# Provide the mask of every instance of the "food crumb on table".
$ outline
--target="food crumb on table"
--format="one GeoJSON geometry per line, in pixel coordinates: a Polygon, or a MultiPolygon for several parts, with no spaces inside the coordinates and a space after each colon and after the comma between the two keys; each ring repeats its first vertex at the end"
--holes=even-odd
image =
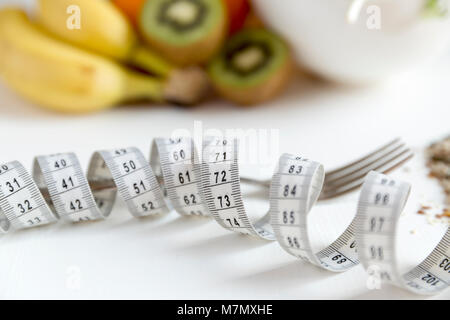
{"type": "Polygon", "coordinates": [[[429,176],[438,179],[441,186],[446,194],[446,203],[450,205],[450,136],[443,140],[432,144],[427,150],[428,158],[428,166],[430,170],[429,176]]]}

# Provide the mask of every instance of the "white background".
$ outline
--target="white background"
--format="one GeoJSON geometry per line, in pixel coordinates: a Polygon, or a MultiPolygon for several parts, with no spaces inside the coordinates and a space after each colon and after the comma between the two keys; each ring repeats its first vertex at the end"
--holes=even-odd
{"type": "MultiPolygon", "coordinates": [[[[445,224],[430,225],[423,216],[414,214],[420,202],[442,203],[443,196],[436,182],[427,178],[422,149],[433,141],[450,134],[450,56],[432,65],[373,87],[355,88],[341,87],[310,79],[295,80],[284,97],[265,105],[246,109],[234,107],[223,102],[212,102],[191,110],[155,105],[123,107],[99,114],[80,116],[66,116],[47,112],[23,100],[0,84],[0,163],[18,159],[29,169],[35,155],[75,151],[86,169],[92,151],[133,145],[148,153],[152,137],[170,136],[176,128],[193,130],[194,121],[201,121],[203,128],[232,129],[277,129],[280,137],[278,154],[285,152],[300,154],[321,162],[328,168],[342,164],[397,136],[404,138],[418,154],[408,165],[408,170],[400,169],[394,174],[413,183],[412,198],[405,212],[400,240],[400,258],[405,268],[419,262],[439,239],[446,228],[445,224]]],[[[11,233],[0,238],[0,298],[192,298],[236,299],[371,298],[424,298],[387,285],[380,290],[369,290],[366,285],[366,275],[361,265],[343,274],[333,274],[305,264],[284,252],[276,242],[271,243],[229,233],[207,218],[179,218],[175,212],[160,218],[135,219],[127,212],[123,203],[118,201],[109,220],[100,222],[74,225],[62,223],[30,230],[11,233]]],[[[319,204],[316,209],[318,225],[317,242],[331,241],[341,225],[354,213],[358,194],[355,193],[332,202],[319,204]]],[[[274,169],[270,166],[246,168],[244,174],[269,177],[274,169]]],[[[252,201],[248,206],[249,211],[263,213],[268,204],[264,201],[252,201]]],[[[450,299],[449,290],[433,298],[450,299]]]]}

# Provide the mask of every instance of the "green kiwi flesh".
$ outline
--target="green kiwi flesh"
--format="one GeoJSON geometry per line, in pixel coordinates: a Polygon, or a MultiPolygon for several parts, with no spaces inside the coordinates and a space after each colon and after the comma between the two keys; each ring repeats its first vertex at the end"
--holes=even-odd
{"type": "MultiPolygon", "coordinates": [[[[276,35],[264,29],[247,29],[240,32],[231,38],[218,56],[209,64],[208,71],[213,83],[219,91],[232,100],[239,102],[239,89],[246,97],[244,100],[251,104],[250,92],[254,92],[258,94],[256,89],[272,90],[271,86],[281,86],[285,79],[289,73],[286,68],[290,66],[291,58],[289,49],[285,42],[276,35]]],[[[258,100],[256,96],[254,101],[258,100]]]]}
{"type": "Polygon", "coordinates": [[[139,23],[141,31],[146,38],[151,38],[159,42],[166,43],[173,46],[182,46],[189,45],[202,40],[210,34],[216,26],[224,17],[224,9],[221,0],[147,0],[142,10],[139,23]]]}

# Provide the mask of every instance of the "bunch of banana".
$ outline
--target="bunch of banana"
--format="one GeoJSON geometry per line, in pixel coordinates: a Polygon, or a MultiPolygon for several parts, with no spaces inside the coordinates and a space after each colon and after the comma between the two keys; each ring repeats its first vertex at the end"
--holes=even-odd
{"type": "MultiPolygon", "coordinates": [[[[40,2],[39,18],[42,24],[46,21],[52,21],[54,34],[59,34],[61,39],[56,39],[42,30],[42,26],[31,21],[21,9],[7,8],[0,10],[0,73],[8,85],[32,101],[53,110],[68,112],[85,112],[96,111],[114,106],[123,101],[142,99],[149,99],[153,101],[165,101],[180,104],[195,104],[205,95],[208,84],[206,77],[200,69],[191,68],[183,70],[177,69],[156,55],[138,45],[136,38],[126,20],[108,1],[98,0],[75,0],[71,1],[57,0],[44,1],[40,2]],[[80,5],[82,21],[81,29],[67,29],[67,8],[70,4],[80,5]],[[154,76],[133,72],[121,65],[119,61],[137,65],[151,72],[154,76]],[[86,51],[72,45],[77,44],[92,51],[86,51]],[[65,43],[62,39],[72,43],[65,43]]],[[[45,29],[52,31],[49,24],[45,29]]]]}
{"type": "Polygon", "coordinates": [[[140,67],[156,75],[167,77],[174,70],[174,66],[139,43],[137,35],[129,22],[113,4],[106,0],[37,0],[37,20],[51,34],[63,40],[105,56],[140,67]],[[78,20],[71,21],[71,14],[78,15],[78,20]],[[71,26],[72,22],[77,22],[78,25],[71,26]]]}

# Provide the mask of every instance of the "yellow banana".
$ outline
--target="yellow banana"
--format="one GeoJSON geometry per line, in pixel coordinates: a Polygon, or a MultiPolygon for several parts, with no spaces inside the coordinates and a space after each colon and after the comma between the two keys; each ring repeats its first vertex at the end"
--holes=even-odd
{"type": "Polygon", "coordinates": [[[118,60],[132,64],[147,70],[156,75],[168,77],[175,67],[153,52],[139,44],[137,37],[131,25],[125,16],[109,0],[38,0],[37,16],[39,21],[48,31],[64,40],[118,60]]]}
{"type": "Polygon", "coordinates": [[[174,90],[177,86],[176,81],[165,82],[155,78],[131,72],[105,58],[82,50],[48,36],[29,20],[25,13],[21,9],[5,8],[0,11],[0,73],[5,79],[8,85],[34,102],[54,110],[66,112],[83,112],[96,111],[110,107],[126,99],[133,99],[149,98],[156,101],[168,99],[179,102],[191,103],[192,92],[183,97],[179,90],[174,90]]]}

